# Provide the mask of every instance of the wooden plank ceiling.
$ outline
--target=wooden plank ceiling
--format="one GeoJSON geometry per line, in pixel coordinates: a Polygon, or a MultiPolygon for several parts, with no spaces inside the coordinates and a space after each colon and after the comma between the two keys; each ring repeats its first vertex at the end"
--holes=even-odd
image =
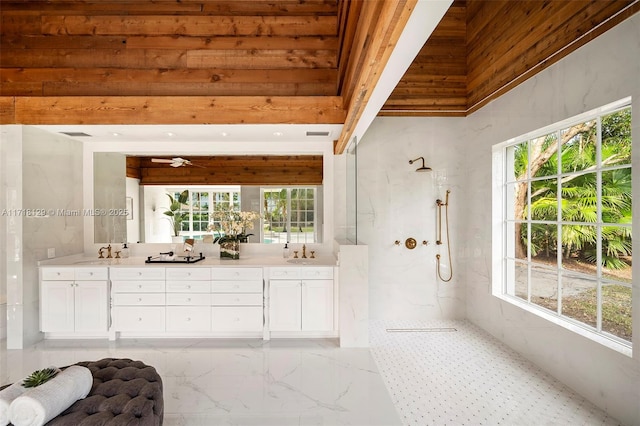
{"type": "MultiPolygon", "coordinates": [[[[0,123],[45,124],[346,124],[334,150],[341,154],[350,139],[350,130],[358,119],[417,0],[158,0],[154,1],[94,0],[0,0],[0,123]]],[[[584,0],[560,1],[456,0],[380,111],[380,115],[461,116],[469,114],[639,10],[639,0],[584,0]]]]}
{"type": "Polygon", "coordinates": [[[227,184],[238,185],[322,185],[323,177],[323,160],[322,155],[252,156],[190,156],[186,157],[192,164],[173,168],[170,164],[151,161],[154,159],[163,159],[170,160],[172,157],[127,157],[126,163],[127,169],[127,177],[138,178],[141,185],[223,185],[227,184]]]}

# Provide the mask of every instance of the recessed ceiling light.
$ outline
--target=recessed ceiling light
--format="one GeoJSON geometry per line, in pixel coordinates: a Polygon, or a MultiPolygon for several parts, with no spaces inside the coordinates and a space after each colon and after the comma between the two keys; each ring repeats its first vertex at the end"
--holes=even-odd
{"type": "Polygon", "coordinates": [[[111,132],[112,136],[117,137],[121,136],[121,134],[117,132],[112,132],[112,134],[111,132]]]}
{"type": "Polygon", "coordinates": [[[176,136],[175,135],[175,133],[171,132],[167,132],[166,135],[170,137],[176,136]]]}
{"type": "Polygon", "coordinates": [[[221,132],[220,134],[224,137],[228,136],[230,134],[226,132],[221,132]]]}
{"type": "Polygon", "coordinates": [[[284,134],[281,132],[274,132],[273,135],[276,136],[281,136],[284,134]]]}

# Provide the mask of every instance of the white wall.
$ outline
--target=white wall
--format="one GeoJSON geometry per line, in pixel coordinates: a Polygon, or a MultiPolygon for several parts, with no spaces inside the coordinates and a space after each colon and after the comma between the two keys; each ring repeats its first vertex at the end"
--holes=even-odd
{"type": "Polygon", "coordinates": [[[40,340],[39,323],[39,292],[37,262],[47,258],[47,249],[54,249],[56,257],[83,252],[83,217],[60,212],[82,211],[82,150],[81,143],[28,126],[6,126],[17,130],[3,134],[2,149],[11,153],[10,160],[6,165],[2,196],[8,209],[15,211],[19,209],[44,212],[46,216],[21,213],[8,218],[2,240],[7,242],[5,254],[6,263],[7,301],[11,309],[7,316],[7,348],[18,349],[40,340]]]}
{"type": "MultiPolygon", "coordinates": [[[[491,225],[492,145],[628,96],[633,96],[633,133],[634,199],[640,199],[640,31],[640,14],[630,19],[491,103],[467,118],[377,118],[358,146],[358,241],[369,245],[370,318],[389,319],[468,318],[525,356],[625,424],[638,424],[640,415],[640,333],[634,333],[635,354],[632,358],[535,316],[491,295],[491,225]],[[435,247],[435,199],[443,197],[445,189],[451,189],[450,212],[454,277],[448,285],[435,278],[434,254],[445,250],[435,247]],[[430,240],[429,247],[411,250],[393,245],[394,240],[404,241],[408,237],[430,240]],[[409,165],[407,161],[423,155],[434,173],[414,173],[417,163],[409,165]],[[441,170],[446,171],[446,182],[440,187],[435,181],[441,170]]],[[[633,280],[633,312],[640,313],[640,280],[633,280]]],[[[634,330],[640,330],[640,315],[634,315],[634,330]]],[[[634,241],[638,241],[640,226],[633,229],[634,241]]],[[[640,267],[635,265],[634,276],[638,276],[640,267]]]]}
{"type": "MultiPolygon", "coordinates": [[[[466,211],[460,231],[465,237],[461,244],[461,259],[467,293],[467,317],[626,424],[637,424],[640,420],[640,298],[640,280],[634,279],[633,289],[634,335],[634,355],[633,359],[551,323],[491,296],[491,164],[491,147],[495,144],[628,96],[633,96],[633,198],[640,201],[640,15],[636,15],[488,105],[466,119],[467,134],[464,152],[459,152],[466,173],[460,198],[465,200],[466,211]]],[[[640,235],[640,227],[636,225],[633,230],[634,247],[640,235]]],[[[638,203],[634,203],[634,216],[638,217],[638,203]]],[[[639,268],[635,265],[633,275],[638,278],[639,268]]]]}
{"type": "Polygon", "coordinates": [[[131,205],[126,206],[127,209],[131,208],[132,212],[132,219],[127,219],[126,224],[127,242],[135,243],[140,240],[140,190],[139,179],[126,177],[126,197],[131,199],[131,205]]]}
{"type": "MultiPolygon", "coordinates": [[[[457,148],[463,146],[463,119],[384,118],[376,119],[357,148],[358,200],[358,242],[369,246],[369,265],[370,316],[374,319],[442,319],[463,318],[465,314],[464,283],[459,269],[462,265],[459,258],[460,245],[456,243],[461,225],[459,214],[470,207],[460,192],[460,181],[464,178],[463,159],[457,148]],[[451,242],[454,273],[452,281],[446,283],[436,277],[436,254],[441,253],[442,276],[448,279],[449,271],[446,245],[436,246],[436,199],[443,198],[447,189],[451,190],[450,205],[451,242]],[[424,156],[427,165],[433,168],[435,172],[415,172],[422,162],[410,165],[409,160],[424,156]],[[412,250],[405,248],[405,242],[410,236],[418,241],[418,247],[412,250]],[[441,187],[436,184],[436,174],[446,173],[447,180],[441,187]],[[393,244],[397,239],[401,242],[400,247],[393,244]],[[427,246],[422,245],[423,240],[429,241],[427,246]]],[[[445,222],[443,217],[443,236],[445,222]]]]}

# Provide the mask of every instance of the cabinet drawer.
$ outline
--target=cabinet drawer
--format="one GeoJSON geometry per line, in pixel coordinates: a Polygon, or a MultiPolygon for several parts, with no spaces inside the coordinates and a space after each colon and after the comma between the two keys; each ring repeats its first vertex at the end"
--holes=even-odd
{"type": "Polygon", "coordinates": [[[87,281],[98,280],[103,281],[108,279],[108,268],[76,268],[75,271],[75,279],[78,280],[87,281]]]}
{"type": "Polygon", "coordinates": [[[185,267],[183,268],[166,268],[166,280],[211,280],[211,268],[197,268],[185,267]]]}
{"type": "Polygon", "coordinates": [[[188,281],[186,282],[166,282],[166,292],[189,293],[210,293],[210,281],[194,281],[192,282],[188,281]]]}
{"type": "Polygon", "coordinates": [[[188,307],[172,306],[166,308],[166,330],[170,332],[183,331],[209,331],[211,326],[211,307],[188,307]]]}
{"type": "Polygon", "coordinates": [[[270,273],[269,275],[271,279],[301,279],[301,273],[300,268],[282,267],[274,267],[270,269],[270,273]]]}
{"type": "Polygon", "coordinates": [[[114,280],[165,280],[165,268],[149,267],[151,268],[111,268],[111,279],[114,280]]]}
{"type": "Polygon", "coordinates": [[[201,306],[211,306],[211,294],[207,293],[206,294],[198,293],[167,293],[166,298],[166,305],[178,305],[201,306]]]}
{"type": "Polygon", "coordinates": [[[165,307],[134,307],[114,307],[113,314],[114,327],[116,331],[133,331],[156,332],[160,332],[165,330],[165,307]]]}
{"type": "Polygon", "coordinates": [[[212,280],[261,280],[263,276],[262,273],[262,268],[233,268],[221,267],[212,269],[212,280]]]}
{"type": "Polygon", "coordinates": [[[333,267],[301,267],[301,279],[333,279],[333,267]]]}
{"type": "Polygon", "coordinates": [[[263,285],[262,281],[213,281],[211,291],[214,293],[262,293],[263,289],[263,285]]]}
{"type": "Polygon", "coordinates": [[[212,307],[211,324],[212,331],[263,331],[263,311],[262,307],[212,307]]]}
{"type": "Polygon", "coordinates": [[[149,292],[153,293],[165,291],[165,281],[113,281],[112,284],[113,292],[118,293],[125,293],[132,292],[136,293],[149,292]]]}
{"type": "Polygon", "coordinates": [[[140,306],[161,305],[165,305],[165,293],[118,293],[113,295],[113,301],[114,305],[119,306],[140,306]]]}
{"type": "Polygon", "coordinates": [[[75,279],[75,272],[74,268],[42,268],[41,271],[42,280],[69,280],[71,281],[75,279]]]}
{"type": "Polygon", "coordinates": [[[211,304],[217,306],[235,305],[248,306],[263,306],[263,295],[260,293],[215,293],[211,295],[211,304]]]}

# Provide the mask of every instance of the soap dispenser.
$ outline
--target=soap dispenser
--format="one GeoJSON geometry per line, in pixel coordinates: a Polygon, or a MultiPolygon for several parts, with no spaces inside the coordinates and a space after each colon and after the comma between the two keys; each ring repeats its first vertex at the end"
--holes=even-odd
{"type": "Polygon", "coordinates": [[[290,251],[288,247],[288,242],[286,242],[283,251],[283,258],[288,258],[290,253],[290,251]]]}
{"type": "Polygon", "coordinates": [[[122,248],[120,252],[120,257],[123,258],[128,258],[130,253],[129,252],[129,247],[128,249],[127,243],[124,243],[122,248]]]}

